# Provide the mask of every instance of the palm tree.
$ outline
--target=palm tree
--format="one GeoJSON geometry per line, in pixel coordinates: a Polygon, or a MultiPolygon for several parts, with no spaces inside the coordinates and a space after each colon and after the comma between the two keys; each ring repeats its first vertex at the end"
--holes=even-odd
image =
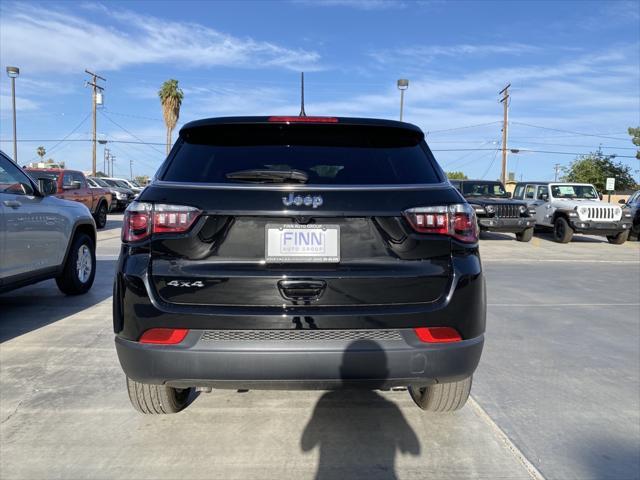
{"type": "Polygon", "coordinates": [[[43,159],[46,154],[46,150],[44,146],[39,146],[36,151],[37,155],[40,156],[41,159],[43,159]]]}
{"type": "Polygon", "coordinates": [[[163,83],[161,88],[158,93],[160,99],[163,112],[163,115],[167,130],[166,145],[166,153],[169,153],[172,143],[172,132],[176,125],[179,118],[180,107],[184,96],[183,92],[178,86],[178,81],[174,79],[169,79],[163,83]]]}

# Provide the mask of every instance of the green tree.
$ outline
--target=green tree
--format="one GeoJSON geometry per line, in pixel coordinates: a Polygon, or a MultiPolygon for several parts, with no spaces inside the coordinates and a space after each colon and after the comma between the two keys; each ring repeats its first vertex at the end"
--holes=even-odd
{"type": "Polygon", "coordinates": [[[41,160],[43,159],[46,154],[46,150],[44,146],[39,146],[36,150],[37,155],[41,158],[41,160]]]}
{"type": "Polygon", "coordinates": [[[149,182],[149,176],[145,175],[141,175],[139,176],[135,176],[134,180],[139,184],[139,185],[144,186],[149,182]]]}
{"type": "Polygon", "coordinates": [[[622,163],[613,161],[612,156],[605,155],[599,150],[576,158],[569,166],[564,168],[564,181],[586,183],[590,183],[594,185],[598,191],[605,192],[606,178],[611,177],[616,178],[616,190],[634,189],[635,185],[635,181],[632,176],[630,167],[622,163]]]}
{"type": "Polygon", "coordinates": [[[178,86],[178,80],[170,79],[163,83],[158,93],[161,103],[163,115],[167,130],[166,141],[166,153],[168,154],[170,150],[172,142],[172,132],[176,125],[179,118],[181,104],[184,97],[183,91],[178,86]]]}
{"type": "Polygon", "coordinates": [[[450,172],[446,172],[446,174],[449,179],[464,180],[468,179],[468,178],[464,172],[460,171],[452,171],[450,172]]]}
{"type": "Polygon", "coordinates": [[[629,127],[628,130],[629,135],[632,137],[632,142],[634,145],[639,147],[638,151],[636,153],[636,158],[640,160],[640,127],[632,128],[634,127],[629,127]]]}

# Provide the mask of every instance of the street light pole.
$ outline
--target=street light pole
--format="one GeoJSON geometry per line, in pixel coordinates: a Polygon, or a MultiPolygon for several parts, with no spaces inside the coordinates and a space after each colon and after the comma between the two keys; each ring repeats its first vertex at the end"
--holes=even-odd
{"type": "Polygon", "coordinates": [[[502,141],[502,155],[501,178],[503,185],[506,183],[507,177],[507,150],[508,128],[508,110],[510,99],[509,89],[512,84],[508,84],[508,85],[498,93],[503,96],[500,102],[503,103],[503,118],[502,141]]]}
{"type": "Polygon", "coordinates": [[[19,75],[20,72],[18,67],[8,66],[6,69],[7,75],[11,78],[12,96],[13,118],[13,159],[16,163],[18,162],[17,147],[17,138],[16,115],[15,85],[15,80],[19,75]]]}
{"type": "Polygon", "coordinates": [[[401,96],[400,101],[400,121],[403,121],[404,98],[404,91],[408,88],[409,84],[409,80],[407,79],[399,79],[397,82],[397,87],[400,91],[401,96]]]}

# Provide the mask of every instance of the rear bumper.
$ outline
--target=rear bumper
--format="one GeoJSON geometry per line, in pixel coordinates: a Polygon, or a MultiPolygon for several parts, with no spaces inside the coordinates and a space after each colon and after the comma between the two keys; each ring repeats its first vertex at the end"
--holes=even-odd
{"type": "Polygon", "coordinates": [[[495,218],[479,217],[478,222],[481,230],[500,232],[520,232],[535,225],[535,218],[531,217],[515,218],[495,218]]]}
{"type": "Polygon", "coordinates": [[[616,222],[581,221],[578,219],[572,219],[570,222],[571,226],[576,232],[580,233],[596,235],[616,235],[630,229],[632,225],[631,219],[623,220],[616,222]]]}
{"type": "Polygon", "coordinates": [[[172,346],[142,344],[116,337],[116,348],[121,365],[127,376],[142,383],[163,384],[178,387],[200,386],[218,388],[305,389],[324,389],[348,387],[387,388],[398,386],[419,385],[457,381],[472,375],[478,364],[483,347],[484,335],[454,343],[432,344],[420,343],[411,329],[400,329],[398,338],[390,340],[357,339],[352,341],[338,340],[209,340],[203,337],[204,331],[191,331],[181,344],[172,346]]]}

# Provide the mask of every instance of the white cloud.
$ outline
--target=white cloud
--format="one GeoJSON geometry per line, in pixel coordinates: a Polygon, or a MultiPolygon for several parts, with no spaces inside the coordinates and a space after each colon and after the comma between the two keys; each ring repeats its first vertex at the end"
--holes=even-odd
{"type": "MultiPolygon", "coordinates": [[[[25,111],[34,111],[39,109],[40,107],[39,103],[29,99],[20,96],[16,96],[16,112],[25,111]]],[[[0,94],[0,110],[4,116],[12,112],[12,99],[11,95],[0,94]]]]}
{"type": "Polygon", "coordinates": [[[77,72],[89,67],[104,71],[121,69],[128,66],[146,64],[170,64],[180,67],[203,67],[224,66],[254,68],[274,67],[295,70],[319,70],[320,55],[314,51],[284,47],[273,43],[246,38],[238,38],[199,24],[178,22],[147,16],[143,17],[129,11],[119,11],[102,7],[91,7],[92,17],[100,19],[110,18],[114,23],[108,27],[104,21],[98,22],[68,12],[40,7],[38,15],[34,15],[32,7],[13,4],[3,8],[0,17],[0,52],[4,63],[20,65],[23,69],[35,72],[77,72]]]}
{"type": "Polygon", "coordinates": [[[440,57],[482,56],[495,55],[520,55],[528,53],[532,53],[540,51],[541,47],[518,43],[507,43],[505,44],[481,44],[475,45],[471,44],[437,45],[404,47],[370,52],[370,56],[380,63],[384,64],[404,62],[408,61],[415,62],[428,62],[440,57]]]}
{"type": "Polygon", "coordinates": [[[406,2],[399,0],[293,0],[293,3],[302,4],[307,6],[320,7],[342,7],[368,11],[404,8],[407,6],[406,2]]]}

